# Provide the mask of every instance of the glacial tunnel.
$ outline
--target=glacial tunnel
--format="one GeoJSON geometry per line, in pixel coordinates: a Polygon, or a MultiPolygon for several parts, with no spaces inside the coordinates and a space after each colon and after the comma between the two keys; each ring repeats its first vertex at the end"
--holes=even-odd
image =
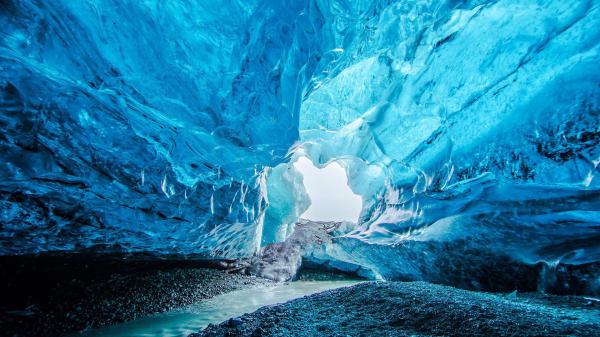
{"type": "Polygon", "coordinates": [[[348,187],[361,201],[358,219],[337,228],[332,240],[313,247],[303,258],[380,280],[421,280],[480,290],[540,289],[565,294],[600,294],[600,7],[598,1],[355,1],[333,0],[281,1],[76,1],[50,1],[2,1],[0,49],[0,255],[102,253],[147,253],[154,257],[193,256],[209,259],[234,259],[259,254],[264,246],[285,241],[311,203],[295,161],[304,156],[321,169],[333,163],[345,171],[348,187]]]}

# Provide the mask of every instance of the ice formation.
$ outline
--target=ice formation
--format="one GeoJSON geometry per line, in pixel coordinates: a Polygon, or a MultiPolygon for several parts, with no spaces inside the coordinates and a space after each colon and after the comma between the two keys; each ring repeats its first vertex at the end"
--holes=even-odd
{"type": "Polygon", "coordinates": [[[90,249],[207,254],[232,257],[252,254],[265,244],[282,241],[292,233],[291,225],[310,204],[299,173],[290,165],[299,148],[319,166],[335,161],[347,170],[350,188],[364,200],[359,223],[340,230],[333,242],[314,252],[313,259],[358,266],[383,279],[424,279],[450,283],[459,264],[468,275],[480,273],[501,260],[512,266],[544,264],[545,268],[574,267],[585,291],[600,292],[600,167],[600,1],[427,0],[181,1],[7,1],[1,3],[0,69],[1,105],[0,255],[90,249]]]}

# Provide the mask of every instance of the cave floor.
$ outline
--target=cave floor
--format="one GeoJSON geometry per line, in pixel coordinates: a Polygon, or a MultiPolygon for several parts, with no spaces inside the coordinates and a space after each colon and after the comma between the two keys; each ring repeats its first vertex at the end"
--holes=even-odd
{"type": "Polygon", "coordinates": [[[232,291],[273,284],[270,280],[232,273],[214,268],[218,261],[170,260],[144,259],[119,256],[93,255],[61,256],[21,256],[0,258],[0,299],[0,336],[24,337],[61,336],[66,333],[119,323],[182,307],[232,291]]]}
{"type": "Polygon", "coordinates": [[[494,294],[470,291],[422,282],[366,282],[354,286],[332,290],[294,300],[280,305],[264,307],[256,311],[207,328],[189,337],[210,336],[404,336],[600,336],[600,303],[597,299],[571,296],[556,296],[533,293],[494,294]]]}
{"type": "Polygon", "coordinates": [[[284,282],[262,287],[251,287],[216,296],[210,299],[202,300],[197,303],[167,312],[148,316],[128,322],[84,331],[68,335],[64,337],[147,337],[151,336],[172,337],[186,336],[211,324],[218,324],[223,321],[242,314],[252,312],[262,307],[282,303],[297,298],[331,289],[353,285],[361,281],[353,280],[336,280],[306,281],[301,280],[292,282],[284,282]]]}

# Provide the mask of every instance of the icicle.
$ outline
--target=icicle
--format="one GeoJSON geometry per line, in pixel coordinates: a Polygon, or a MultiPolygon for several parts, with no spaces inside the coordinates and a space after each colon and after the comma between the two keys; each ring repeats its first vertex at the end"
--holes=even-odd
{"type": "Polygon", "coordinates": [[[163,193],[168,197],[166,198],[170,198],[170,196],[168,192],[167,191],[167,179],[166,174],[161,182],[161,189],[163,193]]]}

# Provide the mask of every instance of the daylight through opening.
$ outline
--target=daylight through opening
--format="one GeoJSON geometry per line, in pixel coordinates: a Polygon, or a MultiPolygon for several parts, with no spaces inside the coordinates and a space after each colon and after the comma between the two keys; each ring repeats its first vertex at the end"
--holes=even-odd
{"type": "Polygon", "coordinates": [[[331,163],[322,168],[316,167],[310,159],[306,157],[300,157],[294,164],[295,168],[302,173],[304,186],[311,201],[309,208],[301,215],[301,218],[317,221],[348,221],[357,222],[362,208],[362,199],[352,191],[348,185],[348,179],[345,169],[336,162],[331,163]]]}

